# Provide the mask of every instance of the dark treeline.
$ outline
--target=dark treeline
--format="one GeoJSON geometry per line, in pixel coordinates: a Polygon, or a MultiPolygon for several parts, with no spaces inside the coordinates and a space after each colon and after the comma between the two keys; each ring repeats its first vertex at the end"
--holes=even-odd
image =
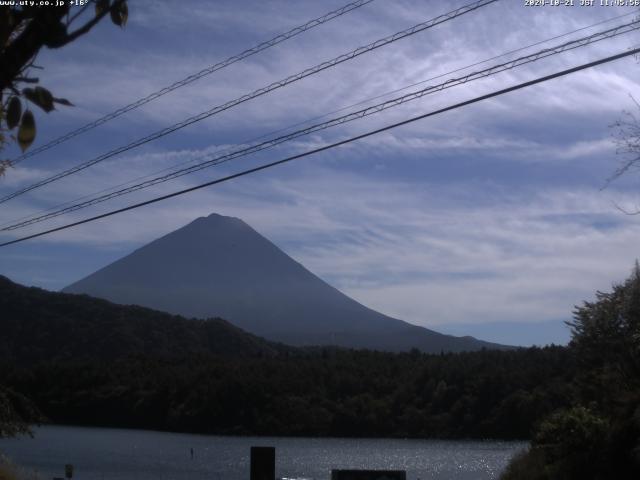
{"type": "Polygon", "coordinates": [[[110,362],[68,361],[41,363],[25,367],[4,364],[0,369],[4,382],[33,400],[53,422],[226,434],[472,438],[529,438],[533,427],[546,415],[560,407],[568,405],[573,394],[571,383],[574,372],[572,356],[565,347],[504,351],[484,351],[459,354],[425,355],[416,351],[404,354],[326,349],[293,352],[276,357],[232,359],[204,356],[174,359],[143,357],[129,357],[110,362]]]}

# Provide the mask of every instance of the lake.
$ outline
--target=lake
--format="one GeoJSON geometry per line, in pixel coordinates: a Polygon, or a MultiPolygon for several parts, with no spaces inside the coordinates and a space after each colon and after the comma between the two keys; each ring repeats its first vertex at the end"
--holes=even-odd
{"type": "Polygon", "coordinates": [[[276,478],[301,478],[317,480],[329,480],[331,468],[401,469],[407,471],[407,480],[470,480],[495,479],[515,453],[526,447],[525,442],[479,441],[455,441],[388,439],[290,438],[274,437],[231,437],[169,433],[138,430],[74,427],[62,426],[45,426],[35,430],[35,438],[0,439],[0,452],[31,471],[37,471],[43,480],[64,476],[64,464],[71,463],[75,468],[74,478],[81,480],[249,480],[249,446],[276,446],[276,478]],[[192,460],[190,451],[191,447],[195,452],[192,460]]]}

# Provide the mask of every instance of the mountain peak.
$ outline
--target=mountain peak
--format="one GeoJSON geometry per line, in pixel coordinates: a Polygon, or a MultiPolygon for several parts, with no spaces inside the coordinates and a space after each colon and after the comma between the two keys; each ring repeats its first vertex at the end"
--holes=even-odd
{"type": "Polygon", "coordinates": [[[239,222],[245,224],[242,220],[236,217],[231,216],[227,216],[216,213],[212,213],[205,217],[199,217],[199,219],[202,219],[206,221],[221,222],[230,222],[235,223],[239,222]]]}
{"type": "Polygon", "coordinates": [[[231,216],[227,216],[216,213],[212,213],[207,216],[198,217],[186,226],[193,224],[219,225],[230,224],[239,224],[248,225],[240,219],[236,217],[231,216]]]}
{"type": "Polygon", "coordinates": [[[365,307],[326,283],[294,260],[240,219],[212,213],[158,239],[64,289],[71,293],[84,293],[123,304],[136,304],[188,317],[204,318],[221,317],[250,332],[274,340],[295,345],[334,345],[385,350],[408,350],[414,347],[430,352],[472,350],[493,346],[470,338],[461,338],[444,335],[389,317],[365,307]]]}
{"type": "Polygon", "coordinates": [[[205,218],[214,219],[222,219],[239,220],[241,220],[236,217],[222,215],[214,212],[210,214],[205,218]]]}

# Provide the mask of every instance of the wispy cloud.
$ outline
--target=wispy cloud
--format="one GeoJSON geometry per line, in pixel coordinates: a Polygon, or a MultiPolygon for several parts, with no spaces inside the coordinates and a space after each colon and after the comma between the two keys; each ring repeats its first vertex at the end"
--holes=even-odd
{"type": "Polygon", "coordinates": [[[324,169],[308,168],[287,181],[274,177],[249,179],[120,217],[44,238],[41,245],[70,243],[112,247],[125,252],[213,211],[242,218],[307,267],[363,303],[382,312],[426,326],[494,321],[541,321],[569,317],[573,305],[591,297],[597,289],[606,289],[614,279],[623,280],[638,253],[635,240],[640,234],[640,218],[622,215],[611,202],[633,199],[623,192],[614,191],[547,189],[542,191],[504,192],[499,188],[493,194],[491,184],[457,183],[445,185],[379,180],[324,169]]]}

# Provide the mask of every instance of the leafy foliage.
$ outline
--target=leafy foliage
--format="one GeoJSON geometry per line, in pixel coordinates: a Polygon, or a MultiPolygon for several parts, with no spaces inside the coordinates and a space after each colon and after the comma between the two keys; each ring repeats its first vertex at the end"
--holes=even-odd
{"type": "Polygon", "coordinates": [[[6,120],[7,126],[10,130],[14,128],[19,124],[22,113],[22,106],[20,100],[17,96],[12,96],[9,100],[7,110],[7,116],[6,120]]]}
{"type": "Polygon", "coordinates": [[[547,480],[545,459],[541,451],[537,449],[526,450],[519,453],[514,456],[500,477],[500,480],[547,480]]]}
{"type": "Polygon", "coordinates": [[[34,471],[26,471],[18,466],[6,457],[0,454],[0,480],[41,480],[42,478],[34,471]]]}
{"type": "Polygon", "coordinates": [[[614,285],[612,293],[597,292],[597,302],[585,302],[583,306],[576,309],[574,321],[570,323],[572,330],[572,347],[576,350],[585,371],[591,373],[584,386],[588,390],[596,390],[591,392],[585,391],[590,400],[598,402],[601,408],[615,408],[621,398],[640,391],[640,266],[636,263],[632,275],[622,284],[614,285]],[[587,382],[596,388],[589,387],[587,382]]]}
{"type": "Polygon", "coordinates": [[[600,458],[603,454],[606,436],[609,426],[607,420],[601,417],[584,407],[579,406],[555,412],[541,424],[536,432],[532,441],[532,448],[542,451],[547,464],[546,468],[551,478],[587,478],[594,473],[593,468],[595,464],[600,464],[600,458]]]}
{"type": "Polygon", "coordinates": [[[0,386],[0,438],[18,436],[16,435],[30,434],[29,424],[43,421],[43,416],[34,404],[24,396],[12,390],[0,386]]]}
{"type": "MultiPolygon", "coordinates": [[[[91,2],[88,2],[76,12],[70,12],[70,2],[63,2],[59,5],[37,6],[27,4],[31,2],[17,2],[13,5],[0,6],[0,150],[5,146],[9,139],[17,141],[23,152],[33,143],[36,135],[36,118],[29,109],[23,106],[23,102],[33,104],[48,113],[54,110],[56,105],[73,106],[69,100],[55,97],[49,90],[39,85],[32,87],[23,87],[27,84],[39,84],[39,78],[31,76],[31,71],[37,67],[34,63],[36,57],[41,48],[60,48],[74,41],[91,30],[98,22],[108,14],[114,24],[124,27],[128,17],[128,8],[126,0],[102,0],[96,3],[95,15],[76,28],[72,25],[80,18],[91,2]],[[17,128],[17,135],[9,134],[17,128]]],[[[0,176],[10,165],[9,160],[0,160],[0,176]]]]}
{"type": "Polygon", "coordinates": [[[36,135],[36,131],[35,118],[32,112],[27,109],[22,116],[18,132],[17,139],[22,151],[24,151],[31,145],[34,140],[36,135]]]}
{"type": "MultiPolygon", "coordinates": [[[[536,471],[526,478],[559,479],[640,479],[640,268],[637,262],[632,274],[623,284],[614,285],[611,293],[597,293],[595,302],[586,302],[575,310],[574,319],[570,324],[572,331],[571,350],[575,353],[577,374],[573,383],[576,394],[572,408],[555,412],[538,426],[529,454],[515,461],[512,469],[517,470],[521,464],[535,464],[536,471]]],[[[515,478],[505,474],[504,478],[515,478]]]]}

